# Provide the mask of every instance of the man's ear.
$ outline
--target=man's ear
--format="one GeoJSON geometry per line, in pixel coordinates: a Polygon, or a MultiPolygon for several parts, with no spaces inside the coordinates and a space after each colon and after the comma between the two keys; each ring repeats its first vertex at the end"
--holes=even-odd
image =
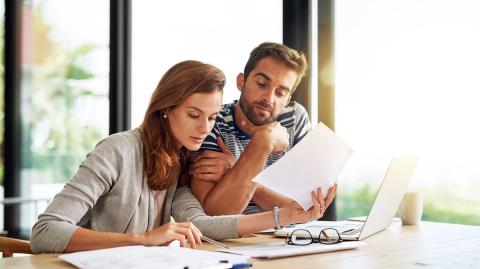
{"type": "Polygon", "coordinates": [[[238,90],[242,92],[244,88],[244,82],[245,84],[244,75],[243,73],[239,73],[237,76],[236,80],[237,88],[238,90]]]}

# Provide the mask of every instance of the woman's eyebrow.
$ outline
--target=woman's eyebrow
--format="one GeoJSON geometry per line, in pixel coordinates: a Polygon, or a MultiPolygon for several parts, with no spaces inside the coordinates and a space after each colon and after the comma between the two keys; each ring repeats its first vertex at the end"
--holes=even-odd
{"type": "Polygon", "coordinates": [[[193,109],[203,113],[205,112],[199,108],[192,106],[188,106],[187,108],[193,109]]]}

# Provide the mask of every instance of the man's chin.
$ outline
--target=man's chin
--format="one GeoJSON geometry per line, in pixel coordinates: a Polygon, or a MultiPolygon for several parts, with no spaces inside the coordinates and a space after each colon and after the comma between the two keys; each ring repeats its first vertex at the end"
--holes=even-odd
{"type": "Polygon", "coordinates": [[[255,121],[251,121],[254,125],[259,126],[265,125],[273,122],[275,121],[271,118],[266,118],[258,117],[253,120],[255,121]]]}

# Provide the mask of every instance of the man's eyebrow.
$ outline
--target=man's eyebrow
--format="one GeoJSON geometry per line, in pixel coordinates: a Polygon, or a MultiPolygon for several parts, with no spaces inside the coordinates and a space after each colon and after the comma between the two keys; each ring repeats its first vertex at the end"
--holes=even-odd
{"type": "Polygon", "coordinates": [[[273,80],[269,77],[269,76],[262,72],[259,72],[254,75],[255,77],[260,76],[269,81],[273,80]]]}
{"type": "MultiPolygon", "coordinates": [[[[269,81],[273,81],[272,80],[269,76],[262,72],[259,72],[255,74],[254,77],[260,76],[269,81]]],[[[280,85],[279,88],[283,89],[281,90],[285,90],[289,92],[292,90],[290,88],[283,85],[280,85]]]]}

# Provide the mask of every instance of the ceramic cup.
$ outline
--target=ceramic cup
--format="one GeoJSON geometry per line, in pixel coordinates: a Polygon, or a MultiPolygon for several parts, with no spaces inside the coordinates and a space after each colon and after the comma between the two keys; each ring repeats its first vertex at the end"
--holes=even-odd
{"type": "Polygon", "coordinates": [[[399,208],[399,212],[401,219],[403,225],[416,225],[420,223],[422,217],[423,209],[423,193],[418,191],[413,192],[407,192],[404,196],[399,208]]]}

